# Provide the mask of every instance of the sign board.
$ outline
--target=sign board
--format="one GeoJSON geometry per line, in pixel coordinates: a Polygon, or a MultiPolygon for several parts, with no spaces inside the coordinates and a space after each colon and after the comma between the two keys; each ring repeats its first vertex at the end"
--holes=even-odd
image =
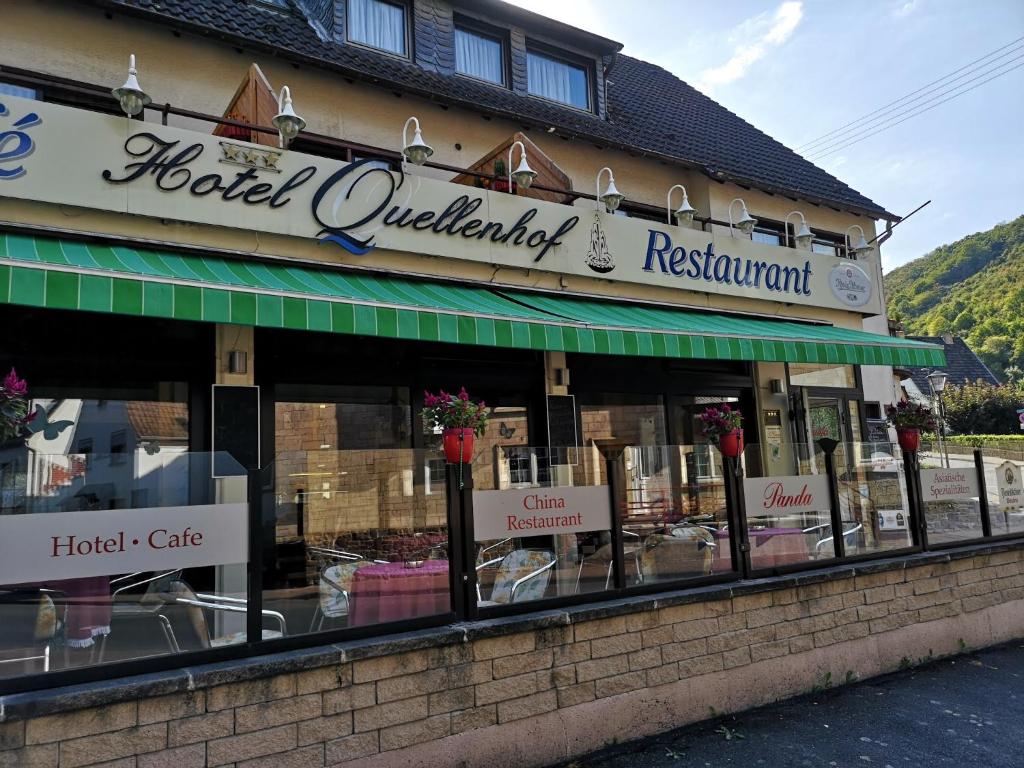
{"type": "MultiPolygon", "coordinates": [[[[381,167],[376,159],[347,163],[171,127],[3,95],[0,110],[0,134],[6,141],[0,156],[0,196],[308,239],[332,249],[329,261],[374,266],[380,249],[404,252],[692,291],[878,314],[882,307],[871,277],[850,260],[755,242],[731,232],[709,232],[608,214],[591,200],[565,205],[486,190],[381,167]]],[[[270,245],[281,255],[289,255],[287,245],[270,245]]]]}
{"type": "Polygon", "coordinates": [[[243,563],[248,561],[248,506],[244,503],[51,513],[0,515],[0,584],[63,580],[124,573],[243,563]]]}
{"type": "Polygon", "coordinates": [[[883,419],[867,419],[867,442],[874,443],[890,443],[891,441],[887,422],[883,419]]]}
{"type": "Polygon", "coordinates": [[[260,469],[260,394],[258,386],[212,385],[212,438],[211,449],[214,453],[214,478],[244,474],[245,469],[251,470],[260,469]]]}
{"type": "Polygon", "coordinates": [[[756,516],[816,513],[830,510],[828,479],[823,475],[803,475],[801,476],[781,476],[744,479],[744,491],[747,515],[752,517],[756,516]]]}
{"type": "Polygon", "coordinates": [[[908,528],[908,516],[907,512],[901,509],[893,510],[877,510],[879,530],[903,530],[908,528]]]}
{"type": "Polygon", "coordinates": [[[1024,482],[1022,468],[1010,461],[1005,461],[995,469],[999,501],[1000,506],[1014,508],[1024,507],[1024,482]]]}
{"type": "Polygon", "coordinates": [[[555,534],[571,534],[592,531],[603,531],[611,529],[611,505],[608,485],[594,486],[473,491],[474,538],[478,541],[485,541],[555,534]]]}
{"type": "Polygon", "coordinates": [[[973,468],[954,468],[950,469],[936,468],[920,469],[920,478],[924,502],[959,501],[977,501],[979,494],[979,489],[976,472],[973,468]]]}

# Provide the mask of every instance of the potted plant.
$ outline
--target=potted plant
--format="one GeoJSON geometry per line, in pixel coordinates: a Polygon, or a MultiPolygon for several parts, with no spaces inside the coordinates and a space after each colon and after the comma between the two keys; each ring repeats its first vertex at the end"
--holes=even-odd
{"type": "Polygon", "coordinates": [[[442,390],[436,395],[425,391],[425,406],[422,413],[425,425],[430,429],[442,428],[443,445],[447,461],[451,463],[468,463],[472,457],[474,437],[483,435],[487,426],[488,410],[484,402],[475,403],[470,398],[464,386],[456,396],[442,390]]]}
{"type": "Polygon", "coordinates": [[[936,430],[936,420],[930,409],[924,405],[901,400],[894,406],[887,406],[886,413],[888,423],[896,429],[898,441],[901,449],[909,453],[914,453],[918,451],[921,431],[932,432],[936,430]]]}
{"type": "Polygon", "coordinates": [[[703,437],[716,445],[724,457],[737,458],[743,449],[742,413],[734,409],[728,403],[721,406],[711,406],[705,409],[698,417],[701,423],[703,437]]]}
{"type": "Polygon", "coordinates": [[[503,159],[497,159],[494,164],[494,174],[496,178],[492,182],[491,187],[491,191],[510,193],[516,194],[516,186],[515,181],[510,185],[505,162],[503,159]]]}
{"type": "Polygon", "coordinates": [[[27,396],[27,383],[18,377],[13,367],[10,372],[0,383],[0,444],[20,435],[23,429],[33,418],[35,414],[29,412],[29,400],[27,396]]]}

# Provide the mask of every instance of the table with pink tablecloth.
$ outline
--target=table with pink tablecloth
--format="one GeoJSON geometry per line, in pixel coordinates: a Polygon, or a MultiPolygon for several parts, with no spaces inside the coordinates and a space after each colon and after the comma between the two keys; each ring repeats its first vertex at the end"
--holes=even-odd
{"type": "Polygon", "coordinates": [[[447,560],[425,560],[420,567],[411,567],[402,562],[369,565],[355,571],[349,598],[349,625],[367,625],[446,613],[451,612],[451,601],[449,585],[448,564],[447,560]]]}
{"type": "MultiPolygon", "coordinates": [[[[805,562],[811,559],[806,536],[801,528],[765,528],[748,530],[752,569],[767,568],[805,562]]],[[[718,544],[712,568],[714,572],[732,571],[729,530],[718,530],[713,532],[718,544]]]]}

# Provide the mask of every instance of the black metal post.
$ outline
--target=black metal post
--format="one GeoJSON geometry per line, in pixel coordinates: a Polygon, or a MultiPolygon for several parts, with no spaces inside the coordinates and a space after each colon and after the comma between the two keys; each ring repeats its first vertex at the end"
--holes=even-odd
{"type": "Polygon", "coordinates": [[[268,470],[252,469],[248,473],[249,514],[248,519],[248,545],[249,559],[247,567],[246,639],[248,644],[257,643],[262,640],[262,594],[264,533],[263,518],[263,472],[268,470]]]}
{"type": "Polygon", "coordinates": [[[446,467],[446,501],[448,509],[449,539],[449,582],[454,612],[461,619],[471,619],[477,615],[476,592],[476,557],[472,518],[472,467],[468,464],[459,465],[448,463],[446,467]]]}
{"type": "Polygon", "coordinates": [[[903,458],[910,510],[910,520],[913,543],[924,549],[928,549],[927,523],[924,508],[920,480],[920,470],[917,452],[912,452],[903,451],[903,458]]]}
{"type": "Polygon", "coordinates": [[[624,554],[624,540],[620,508],[617,501],[618,478],[617,474],[620,463],[619,458],[606,457],[605,463],[611,514],[611,530],[613,557],[613,583],[616,589],[623,589],[626,585],[624,554]]]}
{"type": "Polygon", "coordinates": [[[838,445],[838,441],[828,438],[822,438],[817,441],[823,452],[826,475],[828,479],[830,508],[830,522],[832,531],[835,557],[841,559],[845,557],[845,541],[843,535],[842,520],[838,488],[838,479],[835,467],[834,453],[838,445]]]}
{"type": "Polygon", "coordinates": [[[727,516],[732,534],[729,538],[732,561],[734,565],[739,564],[739,570],[743,578],[749,577],[751,569],[750,547],[745,514],[745,496],[743,492],[743,477],[741,464],[737,458],[723,456],[723,465],[725,472],[725,484],[727,516]]]}
{"type": "Polygon", "coordinates": [[[990,514],[990,509],[987,492],[983,455],[981,449],[975,448],[973,452],[976,472],[978,481],[979,497],[979,502],[983,534],[984,538],[992,536],[992,528],[990,514]]]}

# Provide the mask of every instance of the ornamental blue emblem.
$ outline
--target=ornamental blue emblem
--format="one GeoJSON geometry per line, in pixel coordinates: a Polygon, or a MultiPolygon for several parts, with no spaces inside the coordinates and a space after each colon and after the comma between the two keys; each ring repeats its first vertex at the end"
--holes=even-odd
{"type": "MultiPolygon", "coordinates": [[[[19,178],[27,172],[22,164],[13,165],[32,154],[35,148],[35,143],[32,137],[24,131],[41,123],[41,118],[35,112],[30,112],[13,122],[13,130],[0,132],[0,181],[19,178]]],[[[9,116],[10,112],[6,105],[0,102],[0,119],[9,116]]]]}

